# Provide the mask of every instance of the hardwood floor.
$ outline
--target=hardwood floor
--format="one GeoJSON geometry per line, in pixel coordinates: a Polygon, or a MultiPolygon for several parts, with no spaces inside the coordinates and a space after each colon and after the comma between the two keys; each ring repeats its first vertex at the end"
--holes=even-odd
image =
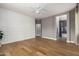
{"type": "Polygon", "coordinates": [[[74,44],[67,43],[59,41],[56,41],[48,39],[40,38],[36,38],[38,39],[30,39],[18,42],[7,44],[6,44],[1,47],[3,55],[10,56],[10,55],[13,56],[79,56],[79,46],[77,46],[74,44]]]}

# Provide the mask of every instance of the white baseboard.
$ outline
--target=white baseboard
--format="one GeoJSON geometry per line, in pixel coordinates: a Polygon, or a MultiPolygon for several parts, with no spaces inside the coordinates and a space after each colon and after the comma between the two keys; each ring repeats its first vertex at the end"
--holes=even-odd
{"type": "Polygon", "coordinates": [[[75,44],[78,45],[79,45],[79,44],[75,44]]]}
{"type": "Polygon", "coordinates": [[[79,45],[79,43],[74,43],[77,45],[79,45]]]}
{"type": "Polygon", "coordinates": [[[73,41],[71,41],[71,43],[76,43],[73,41]]]}
{"type": "Polygon", "coordinates": [[[67,41],[67,43],[73,43],[77,45],[78,45],[76,42],[72,41],[67,41]]]}
{"type": "Polygon", "coordinates": [[[3,42],[0,44],[4,45],[5,44],[12,43],[25,40],[31,39],[36,37],[34,36],[30,37],[24,39],[21,39],[13,41],[7,42],[3,42]]]}
{"type": "Polygon", "coordinates": [[[43,38],[55,40],[58,40],[56,38],[46,37],[41,37],[43,38]]]}
{"type": "Polygon", "coordinates": [[[67,41],[69,40],[65,41],[68,43],[75,43],[72,41],[67,41]]]}

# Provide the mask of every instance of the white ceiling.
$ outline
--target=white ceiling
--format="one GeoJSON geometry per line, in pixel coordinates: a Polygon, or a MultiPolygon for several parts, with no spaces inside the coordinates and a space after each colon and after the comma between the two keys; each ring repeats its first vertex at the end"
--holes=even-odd
{"type": "Polygon", "coordinates": [[[4,8],[14,11],[28,15],[36,18],[43,18],[55,15],[61,13],[66,12],[74,8],[76,5],[75,3],[1,3],[0,6],[2,8],[4,8]],[[38,6],[39,6],[43,9],[40,10],[40,14],[36,14],[35,12],[35,8],[38,6]]]}

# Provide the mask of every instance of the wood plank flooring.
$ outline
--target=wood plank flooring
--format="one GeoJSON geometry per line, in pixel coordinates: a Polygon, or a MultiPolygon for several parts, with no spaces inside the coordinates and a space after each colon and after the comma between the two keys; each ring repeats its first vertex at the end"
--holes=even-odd
{"type": "Polygon", "coordinates": [[[49,40],[51,39],[38,38],[34,38],[36,39],[30,39],[26,40],[13,43],[3,45],[1,48],[2,49],[2,53],[7,56],[79,56],[79,46],[74,45],[76,44],[67,43],[59,41],[49,40]]]}

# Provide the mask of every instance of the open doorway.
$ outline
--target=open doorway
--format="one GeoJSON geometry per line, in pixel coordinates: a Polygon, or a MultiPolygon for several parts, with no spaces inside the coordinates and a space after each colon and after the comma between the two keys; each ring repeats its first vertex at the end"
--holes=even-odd
{"type": "Polygon", "coordinates": [[[56,18],[57,30],[57,39],[62,41],[66,42],[67,38],[67,15],[65,14],[63,15],[57,16],[56,18]]]}
{"type": "Polygon", "coordinates": [[[42,27],[41,20],[40,19],[36,19],[35,22],[35,32],[36,38],[41,38],[42,34],[42,27]]]}

